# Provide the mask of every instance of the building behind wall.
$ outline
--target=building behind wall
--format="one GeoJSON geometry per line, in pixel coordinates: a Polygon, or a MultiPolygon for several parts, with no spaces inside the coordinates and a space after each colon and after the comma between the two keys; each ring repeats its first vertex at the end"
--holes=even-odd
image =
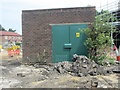
{"type": "Polygon", "coordinates": [[[4,31],[0,31],[0,45],[4,46],[3,47],[3,48],[7,48],[7,46],[11,45],[9,44],[15,45],[15,43],[22,43],[22,35],[19,34],[15,32],[4,31]]]}
{"type": "Polygon", "coordinates": [[[51,28],[50,24],[60,24],[81,23],[89,23],[93,22],[96,14],[96,10],[95,7],[79,7],[75,8],[66,8],[52,9],[34,10],[23,10],[22,15],[22,20],[23,44],[23,62],[31,62],[38,61],[42,56],[40,55],[44,53],[42,52],[46,52],[47,54],[46,59],[50,62],[52,55],[52,35],[51,28]]]}

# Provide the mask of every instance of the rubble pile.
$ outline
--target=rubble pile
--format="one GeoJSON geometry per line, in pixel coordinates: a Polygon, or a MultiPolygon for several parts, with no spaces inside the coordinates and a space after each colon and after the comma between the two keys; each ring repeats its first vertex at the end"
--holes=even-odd
{"type": "Polygon", "coordinates": [[[111,67],[103,66],[97,64],[93,61],[92,61],[85,56],[79,56],[79,58],[74,62],[70,62],[66,61],[57,63],[54,65],[54,70],[58,71],[61,75],[62,74],[69,73],[69,74],[82,77],[83,76],[89,76],[87,75],[93,76],[100,75],[104,75],[108,74],[113,73],[113,69],[115,68],[111,67]]]}

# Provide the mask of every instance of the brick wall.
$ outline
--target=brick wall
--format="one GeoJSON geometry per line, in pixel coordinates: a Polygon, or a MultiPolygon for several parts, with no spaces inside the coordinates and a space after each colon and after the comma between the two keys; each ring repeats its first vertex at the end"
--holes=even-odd
{"type": "Polygon", "coordinates": [[[23,40],[23,62],[27,62],[38,61],[39,55],[39,53],[42,53],[45,49],[48,53],[49,57],[46,58],[50,61],[51,60],[52,52],[52,37],[51,28],[50,24],[56,24],[73,23],[82,23],[93,22],[96,12],[95,7],[79,7],[77,8],[67,8],[53,9],[35,10],[23,10],[22,15],[22,22],[23,40]]]}

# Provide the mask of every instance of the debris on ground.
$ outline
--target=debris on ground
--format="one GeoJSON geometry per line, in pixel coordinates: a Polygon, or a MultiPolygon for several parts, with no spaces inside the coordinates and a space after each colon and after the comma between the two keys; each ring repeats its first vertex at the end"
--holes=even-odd
{"type": "Polygon", "coordinates": [[[20,88],[60,88],[118,88],[118,78],[120,77],[119,73],[114,73],[114,72],[119,65],[117,62],[117,65],[103,66],[97,64],[93,61],[84,56],[79,56],[76,61],[73,62],[65,61],[57,63],[50,64],[40,64],[26,65],[21,64],[19,61],[2,61],[2,64],[0,64],[0,69],[2,70],[2,74],[0,76],[1,80],[2,79],[0,83],[0,89],[1,87],[20,88]]]}
{"type": "Polygon", "coordinates": [[[93,61],[92,61],[85,56],[79,56],[75,62],[70,62],[66,61],[60,62],[55,64],[54,69],[60,73],[61,74],[70,73],[71,75],[80,76],[80,77],[84,76],[88,76],[91,75],[89,76],[104,75],[113,73],[113,71],[116,66],[111,66],[113,67],[108,66],[110,67],[106,66],[103,66],[99,65],[93,61]]]}

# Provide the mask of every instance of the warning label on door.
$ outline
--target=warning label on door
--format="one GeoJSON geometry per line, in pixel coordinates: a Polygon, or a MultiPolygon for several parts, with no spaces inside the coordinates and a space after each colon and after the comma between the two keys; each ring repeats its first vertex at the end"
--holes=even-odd
{"type": "Polygon", "coordinates": [[[76,37],[80,37],[80,33],[76,33],[76,37]]]}

